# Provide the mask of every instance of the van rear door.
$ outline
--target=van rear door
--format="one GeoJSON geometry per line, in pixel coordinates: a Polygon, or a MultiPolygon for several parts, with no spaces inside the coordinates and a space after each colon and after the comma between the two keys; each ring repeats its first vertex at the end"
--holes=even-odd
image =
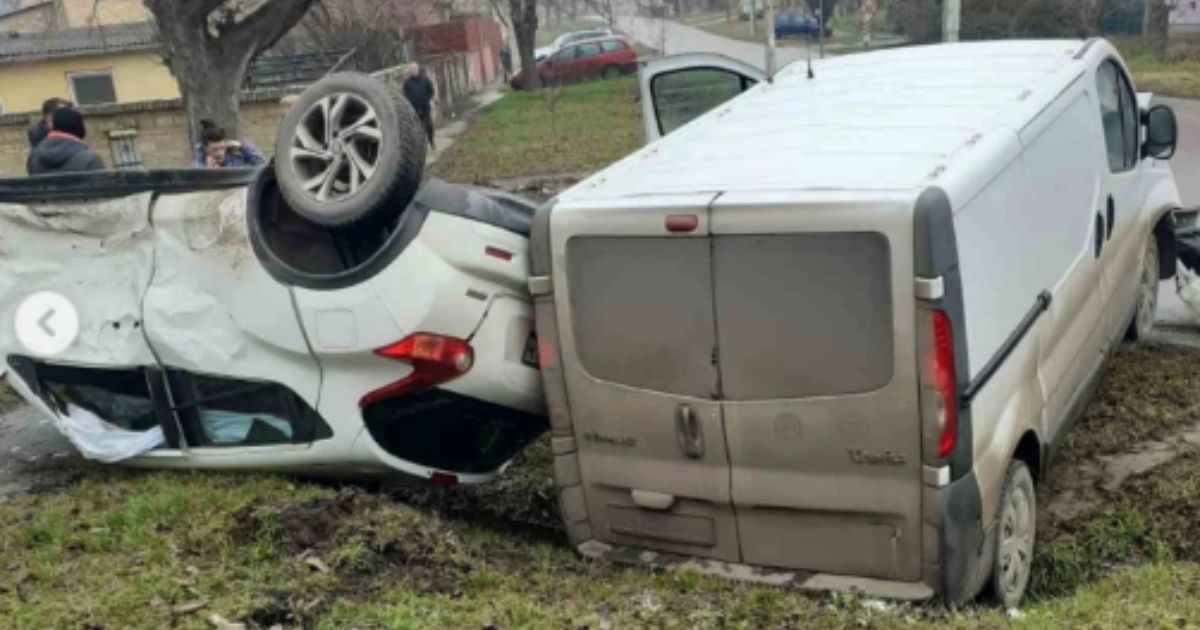
{"type": "Polygon", "coordinates": [[[719,395],[708,217],[712,193],[638,200],[636,205],[615,209],[576,205],[556,207],[551,219],[552,249],[556,260],[565,260],[565,272],[554,273],[555,293],[570,298],[556,303],[563,371],[572,414],[585,504],[595,538],[611,543],[732,561],[739,559],[735,518],[731,506],[728,463],[719,395]]]}
{"type": "Polygon", "coordinates": [[[921,578],[921,429],[914,319],[911,203],[895,200],[831,202],[798,201],[795,194],[733,193],[718,198],[711,211],[713,284],[723,408],[731,469],[731,487],[744,563],[913,582],[921,578]]]}

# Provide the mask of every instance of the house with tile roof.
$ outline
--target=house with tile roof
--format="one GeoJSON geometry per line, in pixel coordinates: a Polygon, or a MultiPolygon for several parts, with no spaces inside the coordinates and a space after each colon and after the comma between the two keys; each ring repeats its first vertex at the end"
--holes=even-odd
{"type": "Polygon", "coordinates": [[[64,97],[82,105],[102,105],[177,98],[179,94],[176,82],[162,60],[157,32],[139,0],[0,0],[0,113],[38,110],[43,100],[52,96],[64,97]]]}

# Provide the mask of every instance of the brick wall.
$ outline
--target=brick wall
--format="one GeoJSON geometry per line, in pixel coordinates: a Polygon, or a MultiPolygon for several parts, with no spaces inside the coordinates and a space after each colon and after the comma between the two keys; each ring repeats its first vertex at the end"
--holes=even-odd
{"type": "Polygon", "coordinates": [[[416,36],[418,54],[422,57],[434,57],[456,53],[468,53],[472,56],[470,68],[472,83],[477,87],[491,84],[499,74],[502,39],[500,23],[490,18],[470,17],[455,21],[425,26],[418,29],[416,36]]]}
{"type": "MultiPolygon", "coordinates": [[[[88,130],[87,144],[101,156],[110,169],[116,162],[111,136],[131,136],[145,168],[167,168],[188,166],[191,154],[186,116],[180,100],[176,99],[84,108],[88,130]]],[[[242,135],[269,155],[273,150],[277,127],[282,114],[278,101],[284,94],[284,90],[265,90],[244,96],[242,107],[242,135]]],[[[0,116],[0,177],[25,176],[25,162],[28,152],[27,130],[37,119],[37,113],[0,116]]]]}

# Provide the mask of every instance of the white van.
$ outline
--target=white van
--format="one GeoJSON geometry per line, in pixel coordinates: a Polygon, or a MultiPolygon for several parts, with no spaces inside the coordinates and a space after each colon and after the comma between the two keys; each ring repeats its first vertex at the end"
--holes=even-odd
{"type": "Polygon", "coordinates": [[[1151,330],[1159,281],[1175,272],[1170,218],[1180,199],[1167,163],[1177,140],[1173,113],[1137,98],[1118,52],[1104,40],[982,43],[923,47],[842,57],[816,63],[814,78],[797,62],[766,83],[740,64],[708,55],[693,63],[671,61],[642,69],[649,138],[668,132],[724,94],[748,90],[575,187],[537,213],[531,238],[532,288],[562,514],[572,543],[584,554],[651,564],[682,563],[719,573],[821,589],[852,589],[897,598],[971,600],[988,584],[1005,606],[1019,603],[1029,579],[1036,520],[1035,488],[1055,447],[1086,405],[1115,344],[1151,330]]]}

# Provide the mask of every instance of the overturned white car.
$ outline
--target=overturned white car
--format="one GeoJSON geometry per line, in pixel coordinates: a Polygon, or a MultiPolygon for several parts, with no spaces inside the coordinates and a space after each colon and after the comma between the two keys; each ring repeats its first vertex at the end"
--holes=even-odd
{"type": "Polygon", "coordinates": [[[366,76],[342,73],[310,87],[281,126],[274,166],[256,170],[208,170],[92,173],[0,181],[0,361],[13,388],[46,412],[88,457],[142,466],[271,469],[335,475],[403,473],[444,483],[485,481],[546,428],[527,288],[527,237],[533,206],[509,194],[430,181],[420,185],[424,146],[419,124],[406,102],[366,76]]]}

